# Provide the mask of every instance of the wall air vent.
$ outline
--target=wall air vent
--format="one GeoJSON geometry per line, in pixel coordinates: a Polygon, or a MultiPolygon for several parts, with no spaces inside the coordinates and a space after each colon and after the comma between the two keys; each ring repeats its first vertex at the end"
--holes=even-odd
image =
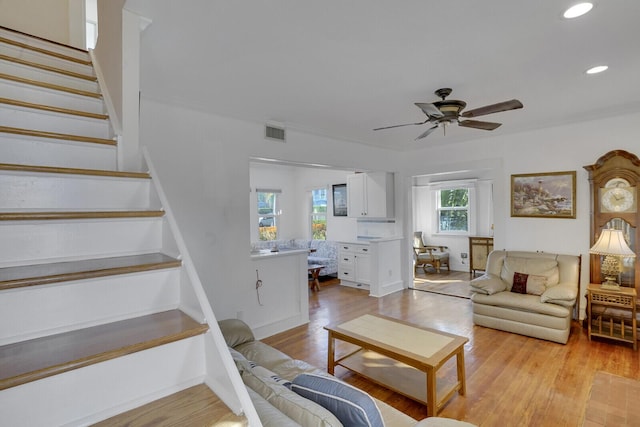
{"type": "Polygon", "coordinates": [[[276,126],[272,124],[267,124],[265,127],[265,138],[282,142],[285,142],[285,128],[280,126],[276,126]]]}

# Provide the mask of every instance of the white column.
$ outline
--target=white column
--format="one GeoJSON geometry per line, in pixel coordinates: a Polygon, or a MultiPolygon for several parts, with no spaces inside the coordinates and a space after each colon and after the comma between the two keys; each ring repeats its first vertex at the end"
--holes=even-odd
{"type": "Polygon", "coordinates": [[[143,17],[123,8],[122,13],[122,137],[118,152],[118,170],[139,170],[141,165],[141,157],[139,139],[139,117],[140,69],[140,33],[146,29],[151,23],[150,19],[143,17]]]}

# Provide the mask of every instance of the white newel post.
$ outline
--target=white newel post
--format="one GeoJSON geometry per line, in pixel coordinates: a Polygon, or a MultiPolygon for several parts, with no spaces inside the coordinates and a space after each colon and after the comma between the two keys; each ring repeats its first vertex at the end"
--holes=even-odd
{"type": "Polygon", "coordinates": [[[151,24],[151,20],[123,8],[122,13],[122,136],[118,152],[118,170],[139,170],[141,165],[141,156],[139,138],[139,110],[140,102],[139,98],[140,88],[140,34],[151,24]]]}

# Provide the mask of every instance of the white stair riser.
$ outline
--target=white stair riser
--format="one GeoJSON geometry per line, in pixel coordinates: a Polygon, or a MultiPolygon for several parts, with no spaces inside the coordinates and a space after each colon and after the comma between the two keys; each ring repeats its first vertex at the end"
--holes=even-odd
{"type": "Polygon", "coordinates": [[[83,60],[89,60],[89,56],[87,52],[34,37],[28,35],[10,31],[0,28],[0,35],[5,38],[23,43],[57,53],[83,60]]]}
{"type": "Polygon", "coordinates": [[[75,135],[88,136],[107,139],[112,138],[109,120],[90,118],[76,115],[52,112],[36,109],[17,107],[10,105],[0,103],[0,117],[3,125],[5,126],[26,129],[38,130],[75,135]]]}
{"type": "Polygon", "coordinates": [[[97,82],[58,73],[20,64],[10,61],[4,60],[0,60],[0,73],[8,74],[42,82],[97,93],[99,90],[97,82]]]}
{"type": "Polygon", "coordinates": [[[117,164],[117,152],[115,146],[90,143],[65,141],[46,138],[35,138],[17,135],[0,133],[0,159],[5,163],[78,168],[116,170],[117,164]]]}
{"type": "Polygon", "coordinates": [[[0,323],[0,346],[20,341],[121,320],[177,308],[180,302],[180,268],[173,268],[129,274],[21,288],[3,291],[0,301],[0,308],[4,321],[0,323]]]}
{"type": "Polygon", "coordinates": [[[69,175],[8,173],[0,173],[0,209],[5,210],[39,209],[60,210],[74,210],[81,209],[94,210],[123,209],[127,210],[144,209],[159,209],[159,206],[150,206],[150,179],[133,179],[106,177],[97,177],[77,175],[69,175]]]}
{"type": "Polygon", "coordinates": [[[78,73],[89,75],[95,75],[92,65],[79,63],[54,56],[23,48],[10,44],[0,42],[0,54],[27,61],[45,65],[78,73]]]}
{"type": "Polygon", "coordinates": [[[68,372],[38,381],[0,391],[0,409],[3,425],[15,427],[29,427],[71,425],[89,425],[137,406],[144,404],[191,386],[202,383],[205,371],[204,348],[204,336],[200,336],[183,340],[68,372]],[[28,409],[24,409],[27,401],[28,409]]]}
{"type": "Polygon", "coordinates": [[[27,102],[83,111],[100,114],[105,114],[105,109],[102,98],[97,98],[74,94],[68,92],[50,89],[3,79],[0,79],[0,92],[3,97],[27,102]]]}
{"type": "Polygon", "coordinates": [[[54,260],[62,258],[91,258],[103,256],[116,256],[140,253],[159,252],[162,246],[162,218],[130,219],[44,221],[0,221],[0,255],[0,266],[17,265],[24,265],[47,260],[54,260]]]}

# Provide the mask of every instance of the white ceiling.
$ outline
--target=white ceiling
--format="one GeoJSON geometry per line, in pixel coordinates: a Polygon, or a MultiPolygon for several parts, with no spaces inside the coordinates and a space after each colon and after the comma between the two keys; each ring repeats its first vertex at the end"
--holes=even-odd
{"type": "Polygon", "coordinates": [[[251,1],[217,0],[128,0],[127,7],[154,21],[142,34],[142,96],[252,122],[283,122],[287,127],[391,149],[406,150],[480,138],[640,111],[640,0],[596,0],[594,9],[588,15],[572,20],[562,19],[563,10],[576,1],[552,0],[521,1],[507,0],[404,0],[335,0],[313,1],[289,0],[251,1]],[[378,131],[372,128],[403,123],[421,122],[427,118],[413,103],[439,100],[432,92],[441,87],[453,87],[451,98],[467,101],[467,110],[515,98],[524,103],[524,109],[484,116],[478,119],[504,123],[493,132],[452,126],[445,137],[439,129],[423,140],[413,142],[430,124],[378,131]],[[603,63],[610,66],[606,73],[590,76],[583,73],[587,68],[603,63]]]}

